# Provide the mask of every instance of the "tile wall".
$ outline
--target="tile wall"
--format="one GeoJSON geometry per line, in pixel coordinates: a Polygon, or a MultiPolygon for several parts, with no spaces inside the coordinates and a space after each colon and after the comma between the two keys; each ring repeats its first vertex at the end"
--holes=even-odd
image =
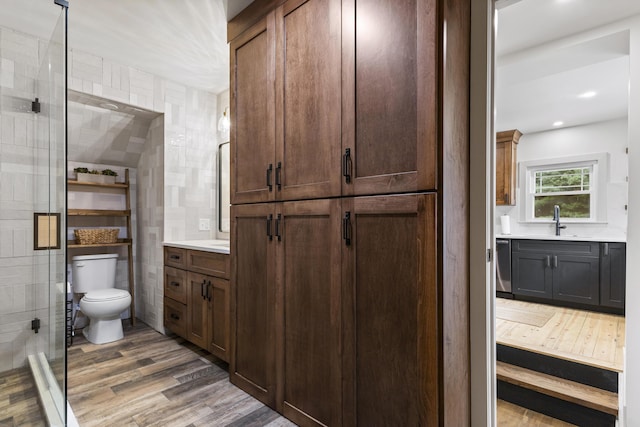
{"type": "MultiPolygon", "coordinates": [[[[137,184],[140,189],[137,224],[136,304],[139,318],[163,333],[162,320],[162,241],[211,238],[216,237],[216,153],[219,136],[216,131],[218,115],[217,95],[182,85],[100,57],[72,49],[68,59],[69,89],[160,113],[147,128],[133,125],[117,115],[100,115],[92,106],[70,107],[69,128],[69,159],[99,165],[119,165],[137,160],[137,184]],[[209,219],[212,229],[202,231],[198,229],[199,218],[209,219]],[[82,125],[74,126],[75,119],[82,120],[82,125]],[[109,141],[108,150],[104,152],[105,141],[109,141]]],[[[26,355],[47,348],[46,334],[32,334],[29,321],[35,316],[46,319],[48,307],[46,279],[41,272],[48,259],[32,250],[33,196],[38,185],[42,185],[33,158],[45,150],[34,143],[35,119],[29,111],[42,50],[44,43],[36,38],[10,29],[0,28],[0,93],[2,104],[0,115],[0,275],[3,279],[0,283],[0,371],[24,365],[26,355]]]]}
{"type": "Polygon", "coordinates": [[[48,323],[49,315],[49,293],[48,289],[49,271],[49,260],[47,251],[33,251],[33,212],[43,207],[36,204],[37,199],[48,191],[48,172],[42,168],[42,161],[48,159],[48,147],[37,141],[36,136],[38,118],[30,111],[35,89],[38,67],[44,53],[44,44],[37,39],[9,29],[0,28],[0,246],[0,371],[24,366],[27,354],[47,351],[49,347],[48,323]],[[36,334],[31,330],[31,320],[35,317],[41,318],[43,330],[36,334]]]}
{"type": "MultiPolygon", "coordinates": [[[[150,123],[138,161],[137,172],[140,194],[137,205],[138,213],[137,237],[140,242],[137,250],[136,305],[138,318],[163,333],[163,267],[162,242],[193,239],[210,239],[216,236],[216,203],[217,95],[185,86],[100,57],[74,50],[69,54],[69,89],[82,93],[101,97],[163,114],[150,123]],[[209,219],[211,230],[198,230],[199,218],[209,219]]],[[[112,157],[131,149],[135,140],[119,148],[114,144],[110,145],[109,152],[112,157]]],[[[99,137],[101,124],[93,123],[94,130],[83,129],[84,132],[90,132],[94,141],[99,137]]]]}

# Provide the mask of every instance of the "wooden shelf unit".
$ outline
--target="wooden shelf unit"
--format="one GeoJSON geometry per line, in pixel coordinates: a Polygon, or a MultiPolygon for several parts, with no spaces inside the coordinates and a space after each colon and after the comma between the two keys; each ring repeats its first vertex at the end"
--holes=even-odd
{"type": "Polygon", "coordinates": [[[133,243],[131,221],[131,214],[130,191],[129,170],[125,168],[125,179],[124,183],[107,184],[100,183],[84,182],[73,180],[67,180],[68,187],[87,187],[95,189],[96,192],[100,192],[100,189],[114,189],[123,190],[125,195],[126,209],[122,210],[77,209],[67,209],[67,215],[71,217],[122,217],[126,219],[127,238],[121,239],[114,243],[94,244],[89,244],[81,245],[72,240],[67,242],[67,249],[73,249],[127,246],[129,290],[131,297],[130,313],[131,319],[131,323],[134,327],[136,322],[135,313],[135,291],[134,280],[133,257],[133,243]]]}

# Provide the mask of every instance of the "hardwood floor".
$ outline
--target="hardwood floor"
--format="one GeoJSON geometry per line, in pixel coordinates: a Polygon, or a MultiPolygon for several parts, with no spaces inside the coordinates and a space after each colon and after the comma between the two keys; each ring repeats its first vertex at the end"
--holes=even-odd
{"type": "Polygon", "coordinates": [[[547,416],[513,404],[502,400],[497,400],[497,421],[496,423],[498,427],[563,427],[572,426],[574,425],[547,416]]]}
{"type": "MultiPolygon", "coordinates": [[[[111,344],[95,345],[88,342],[79,333],[68,353],[68,399],[81,426],[178,426],[286,427],[295,425],[229,383],[225,364],[182,339],[167,338],[139,321],[136,327],[125,326],[125,339],[111,344]]],[[[498,340],[501,332],[507,340],[515,341],[519,334],[524,338],[537,337],[535,329],[540,329],[543,339],[539,337],[533,340],[546,351],[553,347],[586,349],[587,345],[578,345],[577,341],[588,342],[582,331],[583,327],[598,332],[593,340],[604,340],[603,330],[616,331],[611,337],[614,349],[592,353],[597,355],[615,353],[624,343],[624,318],[587,312],[571,313],[555,307],[541,306],[532,309],[555,311],[548,322],[541,328],[497,318],[498,340]],[[551,332],[547,325],[559,326],[561,331],[551,332]],[[561,342],[573,340],[573,345],[561,342]]],[[[22,368],[0,374],[0,426],[44,426],[37,400],[37,394],[28,368],[22,368]]],[[[499,400],[497,420],[500,427],[523,426],[571,426],[566,423],[506,402],[499,400]]],[[[524,303],[498,299],[498,304],[516,308],[524,303]]],[[[601,349],[603,343],[591,346],[601,349]]]]}
{"type": "Polygon", "coordinates": [[[179,426],[283,427],[295,425],[229,383],[225,364],[206,352],[181,339],[168,338],[140,322],[135,327],[125,326],[125,339],[114,343],[99,345],[88,343],[80,333],[75,336],[73,345],[68,352],[68,399],[81,427],[100,426],[179,426]]]}
{"type": "Polygon", "coordinates": [[[36,427],[45,426],[44,416],[41,413],[38,400],[38,394],[29,367],[24,367],[0,373],[0,426],[5,427],[18,427],[29,426],[36,427]]]}
{"type": "Polygon", "coordinates": [[[586,364],[620,372],[623,370],[623,349],[625,342],[625,317],[621,316],[512,300],[496,298],[496,339],[497,343],[586,364]],[[513,314],[519,311],[523,314],[519,319],[513,314]]]}

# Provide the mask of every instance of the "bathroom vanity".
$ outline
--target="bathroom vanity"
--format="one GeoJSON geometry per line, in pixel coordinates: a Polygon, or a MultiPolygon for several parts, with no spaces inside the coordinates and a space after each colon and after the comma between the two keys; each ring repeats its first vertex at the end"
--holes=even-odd
{"type": "Polygon", "coordinates": [[[229,281],[230,267],[229,246],[227,241],[215,240],[202,241],[164,242],[164,327],[225,361],[229,360],[229,333],[230,321],[229,281]]]}

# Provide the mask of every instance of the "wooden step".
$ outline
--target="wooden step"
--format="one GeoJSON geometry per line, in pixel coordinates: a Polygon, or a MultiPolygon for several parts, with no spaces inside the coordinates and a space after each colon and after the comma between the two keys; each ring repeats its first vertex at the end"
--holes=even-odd
{"type": "Polygon", "coordinates": [[[618,394],[572,381],[563,379],[528,369],[512,365],[499,361],[496,364],[497,379],[521,387],[526,388],[559,399],[609,414],[617,417],[618,413],[618,394]]]}

